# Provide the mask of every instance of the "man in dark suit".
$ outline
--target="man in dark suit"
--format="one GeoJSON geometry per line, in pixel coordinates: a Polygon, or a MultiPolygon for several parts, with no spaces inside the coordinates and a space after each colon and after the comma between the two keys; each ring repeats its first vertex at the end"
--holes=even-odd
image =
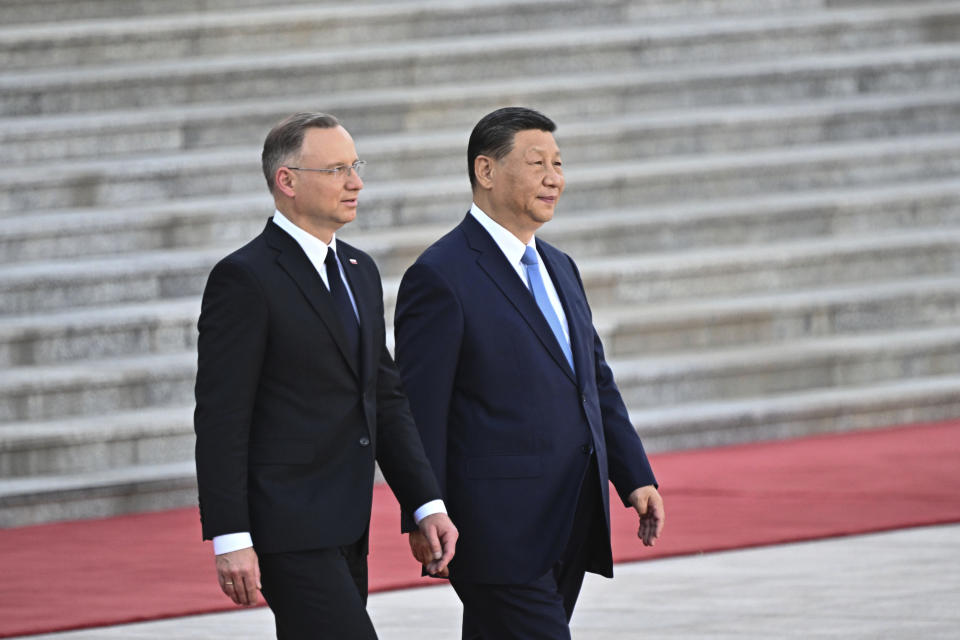
{"type": "Polygon", "coordinates": [[[363,168],[349,133],[330,115],[300,112],[278,124],[266,138],[261,162],[277,209],[261,235],[214,266],[204,292],[199,327],[195,422],[197,467],[203,538],[213,539],[219,585],[236,604],[255,605],[259,588],[276,616],[277,638],[377,638],[365,609],[367,590],[367,541],[376,460],[405,513],[430,541],[429,571],[442,571],[454,553],[457,531],[446,514],[437,483],[424,453],[393,361],[386,349],[382,287],[378,271],[370,256],[335,238],[335,231],[355,218],[363,168]]]}
{"type": "MultiPolygon", "coordinates": [[[[507,107],[487,115],[475,126],[468,145],[468,168],[475,203],[461,224],[426,250],[402,278],[395,319],[397,361],[423,443],[460,536],[456,558],[449,565],[449,579],[464,604],[463,639],[570,638],[569,622],[586,570],[612,577],[608,493],[609,477],[625,505],[639,512],[639,537],[649,546],[660,536],[665,516],[653,472],[605,360],[576,265],[569,256],[533,236],[536,230],[551,219],[564,186],[560,152],[552,134],[556,125],[537,111],[507,107]]],[[[404,522],[416,557],[429,562],[429,546],[408,518],[404,522]]]]}

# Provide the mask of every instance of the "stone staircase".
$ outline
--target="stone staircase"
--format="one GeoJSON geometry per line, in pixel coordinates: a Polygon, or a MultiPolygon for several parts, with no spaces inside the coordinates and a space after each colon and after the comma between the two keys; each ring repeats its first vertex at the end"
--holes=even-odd
{"type": "Polygon", "coordinates": [[[314,109],[336,113],[355,135],[360,155],[370,162],[359,219],[341,234],[373,254],[383,270],[389,324],[400,275],[426,245],[459,221],[470,204],[464,153],[470,129],[483,113],[510,103],[539,108],[556,120],[569,182],[557,218],[541,232],[577,258],[613,368],[636,424],[651,451],[960,417],[960,0],[904,3],[815,0],[428,0],[420,2],[286,0],[280,8],[262,0],[9,0],[0,5],[0,515],[0,527],[194,504],[192,405],[199,296],[212,263],[260,231],[272,207],[259,171],[259,148],[270,125],[295,110],[314,109]]]}

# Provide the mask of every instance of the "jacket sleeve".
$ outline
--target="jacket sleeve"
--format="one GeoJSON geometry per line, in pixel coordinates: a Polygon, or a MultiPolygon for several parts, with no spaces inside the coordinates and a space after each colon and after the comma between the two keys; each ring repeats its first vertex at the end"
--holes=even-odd
{"type": "Polygon", "coordinates": [[[196,460],[203,539],[210,539],[218,535],[250,530],[247,495],[248,446],[252,416],[267,337],[268,314],[265,300],[259,283],[251,271],[238,261],[227,258],[216,265],[210,275],[204,291],[198,328],[198,368],[195,388],[196,404],[194,423],[196,435],[196,460]]]}
{"type": "MultiPolygon", "coordinates": [[[[381,355],[378,368],[377,387],[377,459],[386,480],[400,504],[404,518],[413,523],[412,514],[416,509],[430,501],[442,497],[434,473],[424,451],[419,434],[413,420],[408,402],[403,390],[399,372],[385,345],[381,345],[381,355]]],[[[381,306],[379,315],[382,322],[383,310],[381,306]]]]}
{"type": "MultiPolygon", "coordinates": [[[[628,496],[637,488],[649,485],[657,486],[657,482],[640,438],[629,418],[629,413],[614,379],[613,373],[606,361],[601,340],[595,329],[592,328],[595,374],[608,460],[609,476],[624,505],[630,507],[628,496]]],[[[586,295],[579,272],[574,261],[569,259],[584,297],[586,295]]]]}
{"type": "MultiPolygon", "coordinates": [[[[463,331],[463,312],[455,293],[439,273],[428,265],[418,262],[408,269],[402,279],[398,295],[394,326],[396,342],[396,356],[403,383],[424,448],[439,483],[442,495],[446,498],[447,458],[447,421],[453,393],[463,331]]],[[[413,529],[413,520],[407,517],[402,524],[404,532],[413,529]]]]}

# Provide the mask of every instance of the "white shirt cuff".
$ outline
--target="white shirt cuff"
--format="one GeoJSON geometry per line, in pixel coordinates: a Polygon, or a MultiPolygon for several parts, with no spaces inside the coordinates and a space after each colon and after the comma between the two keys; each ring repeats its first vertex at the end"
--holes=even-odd
{"type": "Polygon", "coordinates": [[[424,504],[415,511],[413,515],[415,521],[418,526],[421,520],[430,515],[437,513],[447,513],[443,500],[437,499],[424,504]]]}
{"type": "Polygon", "coordinates": [[[239,532],[215,536],[212,541],[215,555],[219,555],[253,546],[251,534],[248,532],[239,532]]]}

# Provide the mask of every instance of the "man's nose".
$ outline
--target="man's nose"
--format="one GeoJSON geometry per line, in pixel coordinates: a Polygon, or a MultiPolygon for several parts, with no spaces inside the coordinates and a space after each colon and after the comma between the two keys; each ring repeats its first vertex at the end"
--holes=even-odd
{"type": "Polygon", "coordinates": [[[362,189],[364,185],[363,181],[360,177],[356,170],[351,168],[346,183],[347,188],[351,190],[358,190],[362,189]]]}
{"type": "Polygon", "coordinates": [[[563,175],[556,167],[550,166],[546,171],[544,178],[544,184],[551,186],[557,186],[562,188],[564,181],[563,175]]]}

